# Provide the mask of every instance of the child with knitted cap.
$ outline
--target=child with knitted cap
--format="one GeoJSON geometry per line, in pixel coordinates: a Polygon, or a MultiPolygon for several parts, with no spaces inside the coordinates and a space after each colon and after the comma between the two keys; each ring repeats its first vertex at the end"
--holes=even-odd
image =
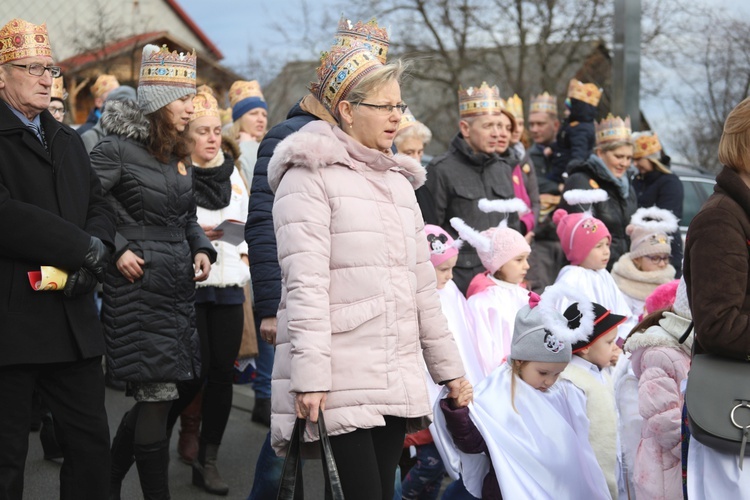
{"type": "MultiPolygon", "coordinates": [[[[618,326],[626,320],[625,316],[616,314],[602,305],[594,302],[594,325],[588,337],[575,343],[572,347],[573,355],[569,364],[561,375],[561,383],[573,392],[577,390],[584,396],[586,411],[590,424],[589,431],[589,440],[605,478],[612,498],[618,498],[619,486],[621,476],[620,447],[618,432],[618,423],[614,392],[610,376],[603,370],[609,366],[618,326]]],[[[566,309],[564,315],[573,329],[588,320],[574,304],[566,309]]]]}
{"type": "MultiPolygon", "coordinates": [[[[608,309],[629,319],[620,330],[622,339],[636,323],[637,318],[630,318],[632,314],[625,297],[606,268],[610,257],[611,234],[604,223],[592,215],[590,209],[593,204],[605,201],[609,198],[605,190],[598,189],[592,190],[568,190],[563,195],[568,205],[581,205],[588,206],[589,210],[577,213],[569,213],[563,209],[558,209],[553,215],[553,221],[557,226],[557,232],[563,251],[571,263],[560,270],[555,283],[567,289],[574,289],[593,302],[599,303],[608,309]]],[[[563,309],[569,304],[561,303],[559,307],[563,309]]]]}
{"type": "MultiPolygon", "coordinates": [[[[424,228],[429,246],[431,262],[435,268],[438,294],[441,301],[442,311],[448,321],[449,328],[452,332],[465,368],[467,378],[473,386],[484,378],[477,358],[475,346],[472,341],[470,317],[466,304],[466,299],[452,280],[452,270],[458,260],[458,252],[463,243],[461,239],[455,240],[441,227],[427,224],[424,228]]],[[[416,457],[416,463],[406,475],[401,484],[402,498],[423,498],[439,492],[445,475],[445,467],[428,428],[418,432],[407,435],[404,444],[405,448],[414,447],[412,455],[416,457]]],[[[425,378],[431,403],[435,402],[441,389],[439,385],[434,383],[425,366],[425,378]]]]}
{"type": "Polygon", "coordinates": [[[670,211],[653,207],[648,208],[639,208],[632,217],[626,231],[630,238],[630,252],[623,254],[613,267],[611,273],[615,282],[625,296],[634,317],[639,317],[643,314],[645,298],[660,285],[670,282],[675,276],[675,268],[670,264],[671,250],[671,234],[678,230],[678,220],[670,211]]]}
{"type": "Polygon", "coordinates": [[[637,407],[643,423],[631,447],[635,450],[633,476],[634,489],[637,497],[659,499],[681,498],[682,491],[681,442],[681,415],[684,399],[681,387],[688,374],[693,340],[692,332],[682,340],[689,327],[692,318],[687,299],[685,281],[681,279],[657,287],[652,294],[662,300],[670,295],[673,303],[664,308],[650,312],[627,339],[624,346],[625,353],[630,353],[633,371],[637,380],[637,407]]]}
{"type": "MultiPolygon", "coordinates": [[[[458,218],[452,218],[451,224],[462,238],[475,247],[486,272],[475,276],[470,283],[467,293],[468,299],[467,304],[474,322],[474,336],[479,358],[484,375],[488,375],[501,364],[509,352],[515,315],[528,301],[528,292],[520,286],[529,268],[528,259],[531,249],[524,237],[517,231],[508,227],[504,220],[498,227],[479,233],[458,218]]],[[[527,206],[519,199],[515,198],[510,200],[479,200],[479,209],[485,212],[499,212],[506,213],[525,211],[527,206]]]]}
{"type": "Polygon", "coordinates": [[[549,286],[541,298],[532,292],[528,303],[518,312],[509,359],[475,388],[473,403],[460,409],[454,401],[442,398],[434,411],[437,440],[444,441],[449,464],[458,463],[466,489],[475,497],[485,499],[516,498],[552,499],[563,498],[609,499],[606,482],[588,439],[589,424],[585,414],[585,401],[580,391],[555,383],[571,359],[572,347],[578,340],[587,338],[596,327],[592,304],[585,300],[571,307],[579,307],[586,319],[573,327],[554,306],[563,291],[549,286]]]}

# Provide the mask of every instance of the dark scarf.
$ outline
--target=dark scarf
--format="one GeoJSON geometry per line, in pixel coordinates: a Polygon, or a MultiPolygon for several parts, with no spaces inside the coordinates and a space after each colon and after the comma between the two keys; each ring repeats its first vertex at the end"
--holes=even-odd
{"type": "Polygon", "coordinates": [[[194,178],[194,197],[198,206],[211,210],[219,210],[229,205],[232,191],[230,178],[234,168],[234,164],[232,158],[226,155],[225,161],[219,166],[206,168],[197,166],[193,168],[194,178]]]}

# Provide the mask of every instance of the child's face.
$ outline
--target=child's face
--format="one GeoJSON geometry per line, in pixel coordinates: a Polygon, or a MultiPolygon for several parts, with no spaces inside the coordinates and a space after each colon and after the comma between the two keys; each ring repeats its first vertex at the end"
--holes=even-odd
{"type": "Polygon", "coordinates": [[[610,244],[608,236],[601,239],[589,253],[584,261],[579,265],[583,268],[593,270],[598,270],[606,268],[610,257],[610,244]]]}
{"type": "Polygon", "coordinates": [[[529,361],[521,367],[519,376],[525,382],[537,390],[545,391],[551,387],[557,380],[562,372],[566,367],[568,363],[557,363],[529,361]]]}
{"type": "Polygon", "coordinates": [[[457,263],[458,255],[457,255],[447,260],[435,268],[437,283],[437,289],[439,290],[444,288],[448,281],[452,280],[452,271],[457,263]]]}
{"type": "Polygon", "coordinates": [[[613,348],[617,334],[617,328],[613,328],[611,331],[601,336],[592,344],[578,353],[582,358],[602,369],[610,366],[613,356],[613,348]]]}
{"type": "Polygon", "coordinates": [[[663,255],[651,255],[634,258],[633,261],[637,269],[644,272],[659,271],[665,269],[669,264],[670,256],[668,253],[663,255]]]}
{"type": "Polygon", "coordinates": [[[498,270],[494,275],[495,278],[508,282],[508,283],[519,284],[525,279],[529,266],[528,262],[529,252],[524,252],[503,265],[498,270]]]}

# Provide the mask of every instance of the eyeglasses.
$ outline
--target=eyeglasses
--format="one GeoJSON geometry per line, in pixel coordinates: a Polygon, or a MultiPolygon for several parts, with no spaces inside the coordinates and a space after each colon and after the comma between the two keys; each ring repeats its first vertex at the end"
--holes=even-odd
{"type": "Polygon", "coordinates": [[[368,107],[375,109],[384,114],[388,114],[392,113],[397,108],[402,115],[408,107],[406,104],[389,105],[379,105],[361,102],[355,104],[368,107]]]}
{"type": "Polygon", "coordinates": [[[669,263],[670,257],[672,256],[668,255],[647,255],[645,257],[655,264],[658,264],[662,262],[669,263]]]}
{"type": "Polygon", "coordinates": [[[64,107],[58,107],[50,106],[49,108],[48,106],[48,111],[53,115],[57,115],[64,116],[66,112],[66,111],[64,107]]]}
{"type": "Polygon", "coordinates": [[[34,63],[26,65],[7,63],[11,66],[22,68],[26,68],[31,76],[42,76],[45,70],[48,70],[53,78],[58,78],[61,74],[61,68],[58,66],[45,66],[40,63],[34,63]]]}

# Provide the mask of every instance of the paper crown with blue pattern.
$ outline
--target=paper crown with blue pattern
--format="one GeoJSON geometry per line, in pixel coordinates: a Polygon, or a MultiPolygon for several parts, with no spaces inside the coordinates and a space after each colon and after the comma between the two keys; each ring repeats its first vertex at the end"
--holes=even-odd
{"type": "Polygon", "coordinates": [[[336,117],[338,104],[346,98],[351,90],[369,73],[383,66],[379,59],[367,48],[363,46],[348,47],[334,46],[330,51],[322,54],[321,63],[317,70],[318,81],[311,83],[310,90],[315,97],[336,117]]]}
{"type": "Polygon", "coordinates": [[[459,88],[458,92],[459,108],[459,114],[461,119],[484,115],[500,115],[505,107],[505,103],[500,97],[499,90],[496,84],[490,87],[486,82],[482,82],[480,87],[459,88]]]}
{"type": "Polygon", "coordinates": [[[144,114],[150,114],[176,100],[196,93],[196,67],[197,59],[195,51],[186,54],[170,51],[165,44],[160,48],[149,43],[143,49],[138,90],[138,103],[144,114]]]}
{"type": "Polygon", "coordinates": [[[387,30],[379,26],[374,18],[367,22],[358,21],[354,23],[342,16],[339,22],[337,30],[334,37],[334,46],[338,46],[350,48],[358,46],[363,46],[372,52],[382,64],[386,64],[386,60],[389,44],[389,38],[387,30]]]}

